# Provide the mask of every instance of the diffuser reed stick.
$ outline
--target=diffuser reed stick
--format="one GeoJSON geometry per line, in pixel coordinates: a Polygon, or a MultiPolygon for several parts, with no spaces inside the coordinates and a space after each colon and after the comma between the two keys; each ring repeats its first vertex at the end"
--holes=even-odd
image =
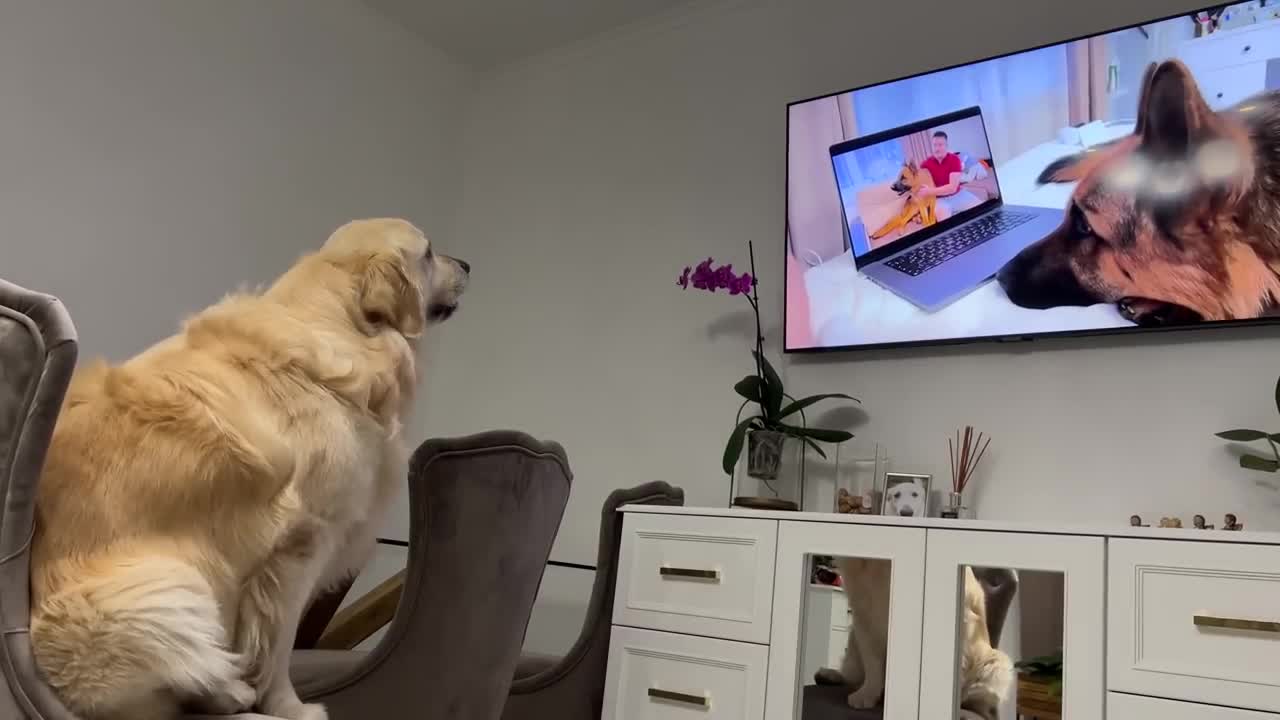
{"type": "Polygon", "coordinates": [[[955,440],[948,439],[953,491],[954,495],[960,495],[968,485],[972,478],[991,441],[990,437],[981,432],[975,434],[973,426],[966,426],[961,430],[957,430],[955,440]]]}

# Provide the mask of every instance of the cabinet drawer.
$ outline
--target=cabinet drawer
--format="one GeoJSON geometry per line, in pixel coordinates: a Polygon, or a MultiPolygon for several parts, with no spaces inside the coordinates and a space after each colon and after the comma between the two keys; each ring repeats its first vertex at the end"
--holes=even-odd
{"type": "Polygon", "coordinates": [[[1109,542],[1108,689],[1152,696],[1280,712],[1280,577],[1280,547],[1171,541],[1115,540],[1109,542]]]}
{"type": "Polygon", "coordinates": [[[1276,33],[1272,27],[1228,33],[1217,37],[1212,36],[1186,42],[1175,53],[1190,68],[1197,79],[1205,72],[1258,62],[1264,62],[1268,59],[1280,56],[1280,33],[1276,33]]]}
{"type": "Polygon", "coordinates": [[[1115,693],[1109,693],[1107,705],[1107,720],[1280,720],[1280,716],[1252,711],[1204,705],[1115,693]]]}
{"type": "Polygon", "coordinates": [[[1198,74],[1196,79],[1206,101],[1212,108],[1218,110],[1225,109],[1264,91],[1266,84],[1266,62],[1258,62],[1227,69],[1217,70],[1198,74]]]}
{"type": "Polygon", "coordinates": [[[763,720],[768,650],[767,646],[616,626],[612,630],[603,713],[603,717],[616,720],[763,720]]]}
{"type": "Polygon", "coordinates": [[[619,562],[614,619],[615,624],[767,644],[770,629],[777,522],[770,520],[634,514],[626,516],[619,562]]]}

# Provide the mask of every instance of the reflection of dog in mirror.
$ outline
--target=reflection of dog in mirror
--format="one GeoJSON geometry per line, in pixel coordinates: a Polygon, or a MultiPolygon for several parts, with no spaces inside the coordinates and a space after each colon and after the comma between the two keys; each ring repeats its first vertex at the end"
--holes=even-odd
{"type": "MultiPolygon", "coordinates": [[[[853,690],[846,701],[855,709],[875,708],[882,700],[885,688],[891,578],[891,561],[883,559],[837,557],[834,562],[840,574],[850,613],[850,626],[844,658],[840,669],[823,668],[815,674],[817,684],[846,686],[853,690]]],[[[991,645],[987,622],[986,597],[971,568],[964,567],[963,646],[960,655],[960,706],[962,717],[995,720],[1000,705],[1007,696],[1013,681],[1013,667],[1009,656],[991,645]]]]}
{"type": "Polygon", "coordinates": [[[1062,227],[1022,251],[1000,270],[997,277],[1011,301],[1020,306],[1035,309],[1115,303],[1123,316],[1143,327],[1256,318],[1274,309],[1280,299],[1280,203],[1276,203],[1276,189],[1280,184],[1280,93],[1260,94],[1227,111],[1215,112],[1207,105],[1189,69],[1175,60],[1148,67],[1139,101],[1134,134],[1050,164],[1039,177],[1040,183],[1076,183],[1062,227]]]}
{"type": "Polygon", "coordinates": [[[889,516],[912,517],[924,516],[927,505],[928,492],[921,479],[913,478],[896,483],[885,490],[884,514],[889,516]]]}
{"type": "Polygon", "coordinates": [[[923,186],[934,187],[934,182],[929,171],[919,167],[914,161],[908,161],[902,168],[897,178],[889,187],[900,196],[907,195],[906,201],[901,211],[880,228],[871,234],[871,239],[879,239],[906,226],[914,220],[918,220],[922,226],[927,227],[936,223],[936,198],[932,196],[923,199],[915,197],[915,191],[923,186]]]}

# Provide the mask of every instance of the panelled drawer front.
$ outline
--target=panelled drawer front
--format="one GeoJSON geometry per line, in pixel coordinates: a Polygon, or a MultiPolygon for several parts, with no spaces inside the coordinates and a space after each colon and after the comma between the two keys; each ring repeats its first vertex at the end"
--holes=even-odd
{"type": "Polygon", "coordinates": [[[1109,542],[1108,689],[1151,696],[1280,712],[1280,547],[1171,541],[1113,540],[1109,542]]]}
{"type": "Polygon", "coordinates": [[[1214,110],[1222,110],[1241,102],[1265,90],[1267,62],[1258,62],[1231,68],[1204,72],[1197,75],[1197,82],[1206,101],[1214,110]]]}
{"type": "Polygon", "coordinates": [[[1276,33],[1274,28],[1227,33],[1219,37],[1211,37],[1186,43],[1177,52],[1177,56],[1186,63],[1198,78],[1201,72],[1238,66],[1266,60],[1280,55],[1280,34],[1276,33]]]}
{"type": "Polygon", "coordinates": [[[767,644],[769,637],[777,522],[769,520],[645,514],[636,513],[626,516],[619,564],[614,622],[623,625],[767,644]]]}
{"type": "Polygon", "coordinates": [[[616,626],[612,630],[603,718],[616,720],[763,720],[768,652],[767,646],[616,626]]]}
{"type": "Polygon", "coordinates": [[[1115,693],[1109,693],[1107,705],[1107,720],[1278,720],[1278,716],[1273,714],[1244,710],[1115,693]]]}

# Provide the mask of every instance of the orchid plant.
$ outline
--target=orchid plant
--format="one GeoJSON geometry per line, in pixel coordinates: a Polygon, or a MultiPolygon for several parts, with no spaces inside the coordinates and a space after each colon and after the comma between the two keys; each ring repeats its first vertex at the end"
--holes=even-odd
{"type": "Polygon", "coordinates": [[[751,271],[739,275],[735,273],[731,264],[717,265],[713,258],[708,258],[693,267],[685,267],[676,284],[683,289],[692,288],[712,293],[724,290],[731,296],[741,296],[749,305],[754,315],[755,327],[754,349],[755,373],[744,377],[734,385],[735,392],[744,399],[739,409],[736,424],[729,438],[723,454],[723,468],[726,474],[732,475],[742,453],[747,434],[753,431],[772,431],[800,439],[825,459],[826,453],[818,442],[841,443],[854,437],[847,431],[808,427],[804,410],[826,399],[842,399],[859,402],[856,398],[840,393],[819,394],[797,400],[786,393],[780,377],[765,355],[758,292],[758,277],[755,271],[753,247],[748,242],[751,271]],[[743,411],[752,403],[759,410],[743,420],[743,411]],[[791,418],[798,414],[800,422],[797,426],[791,418]]]}

